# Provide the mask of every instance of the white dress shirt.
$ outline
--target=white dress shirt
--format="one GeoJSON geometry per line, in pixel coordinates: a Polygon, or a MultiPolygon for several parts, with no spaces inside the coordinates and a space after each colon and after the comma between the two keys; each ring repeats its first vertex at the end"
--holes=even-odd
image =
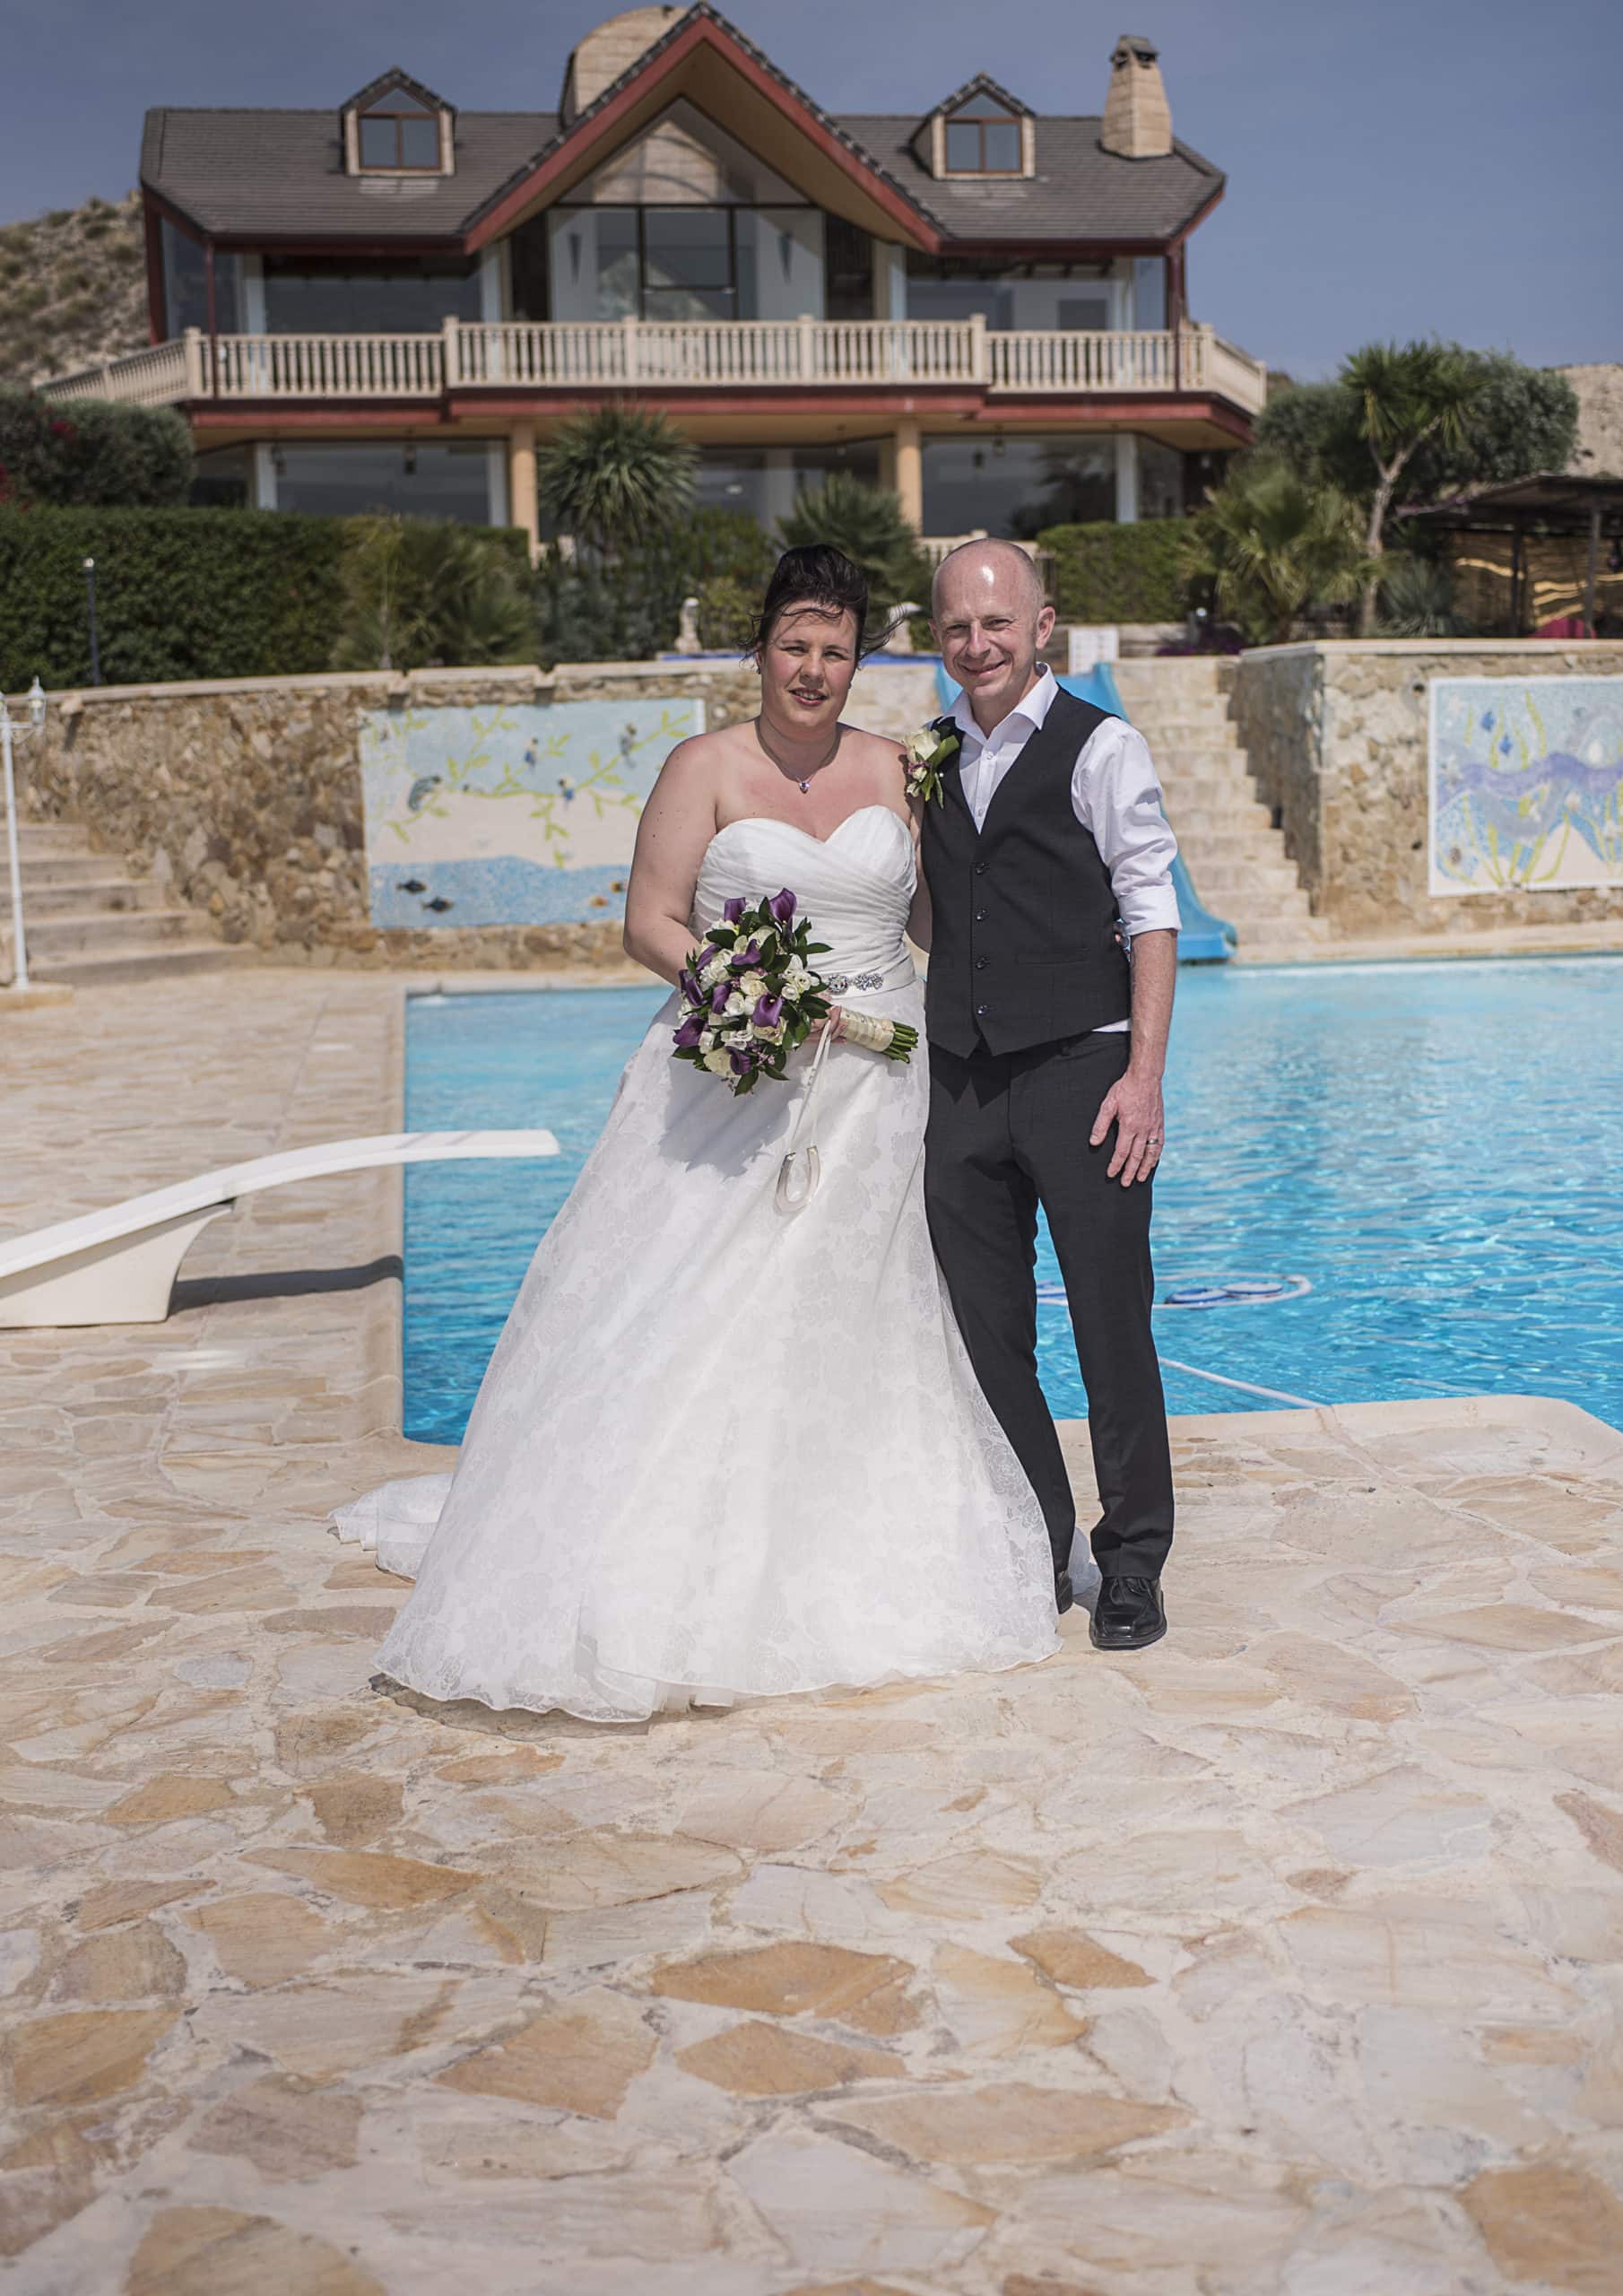
{"type": "MultiPolygon", "coordinates": [[[[1072,772],[1072,802],[1077,822],[1091,834],[1107,867],[1126,934],[1180,927],[1180,916],[1170,874],[1177,843],[1160,807],[1160,786],[1145,741],[1134,728],[1120,718],[1107,717],[1081,746],[1072,772]]],[[[968,692],[960,691],[950,713],[961,737],[959,769],[965,797],[978,831],[983,826],[994,793],[1046,716],[1060,688],[1046,665],[1034,686],[987,735],[976,725],[968,692]]],[[[1132,1024],[1124,1019],[1104,1029],[1126,1031],[1132,1024]]]]}

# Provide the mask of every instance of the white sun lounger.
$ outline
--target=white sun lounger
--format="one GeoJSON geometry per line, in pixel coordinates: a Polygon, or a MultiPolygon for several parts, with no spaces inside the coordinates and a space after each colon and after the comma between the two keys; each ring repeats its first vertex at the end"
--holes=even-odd
{"type": "Polygon", "coordinates": [[[218,1170],[29,1234],[0,1241],[0,1329],[165,1321],[174,1281],[187,1248],[204,1226],[244,1196],[272,1187],[390,1165],[463,1159],[552,1157],[560,1152],[551,1131],[537,1130],[425,1132],[362,1137],[283,1152],[218,1170]]]}

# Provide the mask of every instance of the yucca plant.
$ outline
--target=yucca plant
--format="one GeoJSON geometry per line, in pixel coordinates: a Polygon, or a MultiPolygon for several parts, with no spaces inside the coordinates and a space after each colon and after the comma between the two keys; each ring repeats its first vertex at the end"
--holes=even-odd
{"type": "Polygon", "coordinates": [[[612,405],[564,422],[537,452],[537,492],[542,508],[557,529],[603,557],[612,558],[640,540],[667,529],[689,510],[694,499],[698,456],[693,447],[662,413],[634,406],[612,405]]]}
{"type": "Polygon", "coordinates": [[[1440,560],[1388,554],[1379,585],[1381,633],[1398,638],[1452,638],[1471,634],[1469,618],[1457,611],[1452,570],[1440,560]]]}
{"type": "Polygon", "coordinates": [[[1334,487],[1310,484],[1280,459],[1247,456],[1190,523],[1183,549],[1184,572],[1210,588],[1221,615],[1239,624],[1251,642],[1288,642],[1298,617],[1310,605],[1347,604],[1358,596],[1373,568],[1360,538],[1357,507],[1334,487]]]}

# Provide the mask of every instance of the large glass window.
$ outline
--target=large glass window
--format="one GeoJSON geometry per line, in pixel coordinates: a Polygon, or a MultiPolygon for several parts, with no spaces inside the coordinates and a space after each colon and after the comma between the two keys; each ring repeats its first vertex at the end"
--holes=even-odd
{"type": "Polygon", "coordinates": [[[345,517],[374,509],[487,524],[492,516],[490,443],[482,439],[458,443],[311,442],[273,446],[270,456],[277,509],[345,517]]]}
{"type": "Polygon", "coordinates": [[[693,320],[734,317],[736,291],[733,210],[678,207],[644,209],[643,315],[649,319],[693,320]]]}
{"type": "MultiPolygon", "coordinates": [[[[180,231],[166,217],[161,223],[161,252],[165,292],[165,322],[168,339],[178,338],[190,326],[207,331],[210,326],[206,251],[201,243],[180,231]]],[[[220,333],[238,332],[241,326],[241,261],[238,256],[216,252],[214,259],[214,295],[213,328],[220,333]]]]}
{"type": "Polygon", "coordinates": [[[1028,540],[1048,525],[1115,518],[1115,455],[1114,439],[1051,434],[1003,439],[953,437],[925,438],[922,450],[924,531],[936,535],[961,534],[978,529],[1028,540]]]}
{"type": "Polygon", "coordinates": [[[701,447],[696,494],[699,504],[750,512],[762,526],[770,528],[792,509],[797,494],[815,489],[832,471],[842,470],[868,484],[877,485],[880,474],[880,451],[877,440],[862,440],[826,445],[799,445],[784,448],[701,447]]]}
{"type": "Polygon", "coordinates": [[[355,257],[282,257],[267,255],[264,259],[266,326],[272,334],[411,333],[437,331],[447,316],[472,322],[481,317],[478,269],[457,258],[386,258],[372,262],[355,257]]]}
{"type": "Polygon", "coordinates": [[[1021,123],[1000,103],[984,93],[967,98],[947,118],[945,126],[945,165],[948,173],[1003,174],[1017,175],[1022,171],[1021,123]]]}
{"type": "Polygon", "coordinates": [[[1137,441],[1138,470],[1138,515],[1141,521],[1182,517],[1185,508],[1185,457],[1181,452],[1155,439],[1141,435],[1137,441]]]}
{"type": "Polygon", "coordinates": [[[962,321],[979,315],[990,330],[1108,329],[1115,322],[1114,291],[1105,265],[1038,260],[1021,262],[999,257],[933,257],[909,250],[907,261],[907,306],[908,317],[962,321]]]}
{"type": "Polygon", "coordinates": [[[414,100],[403,90],[395,89],[384,95],[358,117],[359,158],[362,169],[438,171],[440,164],[439,113],[414,100]]]}
{"type": "Polygon", "coordinates": [[[1135,326],[1141,329],[1164,329],[1167,325],[1167,258],[1158,257],[1134,258],[1133,265],[1135,326]]]}
{"type": "Polygon", "coordinates": [[[552,213],[550,262],[551,315],[555,320],[614,321],[629,317],[670,323],[824,316],[825,217],[812,207],[667,205],[564,207],[552,213]]]}

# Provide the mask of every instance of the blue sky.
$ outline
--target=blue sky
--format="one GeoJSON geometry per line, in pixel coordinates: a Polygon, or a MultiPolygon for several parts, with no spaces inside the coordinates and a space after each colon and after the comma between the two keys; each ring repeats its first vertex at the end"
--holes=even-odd
{"type": "MultiPolygon", "coordinates": [[[[1319,0],[1119,0],[1115,8],[1045,0],[736,0],[733,21],[829,109],[919,110],[983,67],[1042,110],[1091,112],[1102,108],[1110,48],[1124,29],[1159,43],[1176,132],[1228,171],[1226,201],[1195,235],[1189,257],[1193,311],[1237,344],[1301,377],[1331,371],[1343,351],[1364,339],[1433,332],[1549,363],[1623,358],[1623,8],[1607,0],[1370,0],[1333,7],[1319,0]]],[[[0,221],[128,190],[136,178],[142,113],[151,104],[333,106],[388,64],[398,63],[464,107],[551,108],[569,45],[611,10],[602,0],[215,0],[0,1],[7,104],[0,155],[0,221]]]]}

